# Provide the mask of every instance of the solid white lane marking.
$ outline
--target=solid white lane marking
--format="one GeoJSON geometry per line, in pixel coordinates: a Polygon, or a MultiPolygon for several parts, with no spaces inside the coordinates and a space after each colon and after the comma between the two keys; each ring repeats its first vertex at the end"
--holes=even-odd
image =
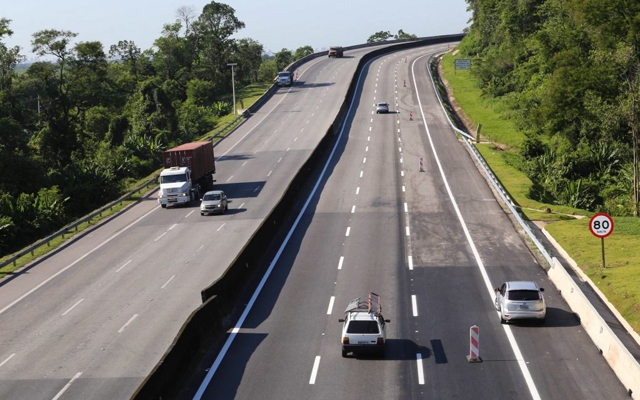
{"type": "Polygon", "coordinates": [[[226,224],[227,223],[223,223],[216,231],[220,231],[226,224]]]}
{"type": "Polygon", "coordinates": [[[418,381],[419,385],[424,385],[424,376],[422,359],[422,355],[421,353],[417,353],[416,357],[417,361],[417,365],[418,381]]]}
{"type": "Polygon", "coordinates": [[[410,270],[413,270],[413,265],[412,256],[408,256],[408,265],[410,270]]]}
{"type": "Polygon", "coordinates": [[[194,210],[192,210],[192,211],[188,213],[185,217],[186,218],[187,218],[194,213],[194,210]]]}
{"type": "Polygon", "coordinates": [[[404,206],[404,210],[406,214],[408,211],[408,205],[405,201],[404,206]]]}
{"type": "Polygon", "coordinates": [[[131,260],[129,260],[125,263],[115,271],[116,273],[123,269],[125,267],[130,263],[133,261],[131,260]]]}
{"type": "Polygon", "coordinates": [[[228,182],[233,178],[233,175],[232,175],[225,181],[228,182]]]}
{"type": "Polygon", "coordinates": [[[311,376],[310,379],[309,384],[315,384],[316,379],[320,361],[321,357],[320,356],[316,356],[312,370],[311,376]]]}
{"type": "Polygon", "coordinates": [[[348,237],[350,233],[350,227],[347,227],[346,233],[345,237],[346,236],[348,237]]]}
{"type": "MultiPolygon", "coordinates": [[[[431,148],[437,165],[447,192],[466,237],[484,281],[489,296],[492,300],[495,295],[492,285],[484,265],[466,224],[462,216],[461,212],[452,192],[440,161],[426,121],[417,85],[414,78],[414,85],[415,89],[418,94],[417,98],[420,112],[431,148]]],[[[513,350],[524,378],[530,391],[531,395],[534,400],[540,400],[541,398],[528,368],[509,326],[505,324],[503,327],[509,341],[513,350]]],[[[414,68],[418,58],[412,62],[412,74],[415,76],[414,68]]],[[[431,83],[435,86],[435,81],[431,83]]]]}
{"type": "Polygon", "coordinates": [[[128,225],[120,231],[109,238],[79,258],[75,261],[48,278],[32,289],[2,309],[0,310],[0,314],[4,313],[7,310],[49,282],[93,253],[127,230],[140,221],[145,218],[153,212],[159,209],[160,207],[159,205],[145,214],[128,225]]]}
{"type": "Polygon", "coordinates": [[[118,331],[118,333],[122,333],[125,329],[128,326],[137,318],[138,314],[134,314],[118,331]]]}
{"type": "Polygon", "coordinates": [[[169,284],[175,277],[177,275],[172,275],[165,284],[161,286],[161,289],[165,289],[169,284]]]}
{"type": "Polygon", "coordinates": [[[334,304],[335,298],[335,296],[331,296],[327,312],[327,315],[330,315],[332,313],[332,309],[334,304]]]}
{"type": "Polygon", "coordinates": [[[412,295],[411,298],[413,315],[415,317],[419,316],[418,315],[417,306],[417,302],[416,295],[412,295]]]}
{"type": "Polygon", "coordinates": [[[409,226],[407,226],[406,229],[406,236],[410,236],[409,226]]]}
{"type": "Polygon", "coordinates": [[[65,316],[67,314],[82,302],[85,299],[81,299],[78,301],[72,306],[64,312],[61,316],[65,316]]]}
{"type": "Polygon", "coordinates": [[[341,270],[343,265],[344,260],[344,256],[341,256],[339,260],[338,269],[339,270],[341,270]]]}
{"type": "Polygon", "coordinates": [[[357,187],[356,191],[356,195],[358,195],[360,190],[360,187],[357,187]]]}
{"type": "Polygon", "coordinates": [[[62,389],[52,400],[57,400],[61,398],[61,397],[72,384],[73,382],[79,378],[82,374],[82,372],[78,372],[62,389]]]}
{"type": "Polygon", "coordinates": [[[2,367],[4,365],[13,358],[16,354],[17,353],[14,353],[12,354],[1,363],[0,362],[0,367],[2,367]]]}
{"type": "Polygon", "coordinates": [[[354,205],[353,204],[351,212],[352,214],[355,213],[356,206],[354,205]]]}

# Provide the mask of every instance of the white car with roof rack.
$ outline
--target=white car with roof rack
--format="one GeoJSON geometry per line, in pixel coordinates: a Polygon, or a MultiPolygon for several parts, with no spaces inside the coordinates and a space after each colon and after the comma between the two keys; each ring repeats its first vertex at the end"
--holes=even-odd
{"type": "Polygon", "coordinates": [[[383,318],[382,313],[381,300],[378,294],[370,292],[366,300],[359,298],[353,299],[348,305],[345,311],[346,317],[338,321],[343,322],[342,335],[342,356],[345,357],[350,353],[372,353],[384,355],[386,339],[386,331],[385,324],[391,321],[383,318]]]}

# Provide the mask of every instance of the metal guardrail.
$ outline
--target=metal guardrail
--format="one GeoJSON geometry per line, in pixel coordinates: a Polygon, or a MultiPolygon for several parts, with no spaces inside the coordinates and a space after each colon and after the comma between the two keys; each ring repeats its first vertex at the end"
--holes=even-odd
{"type": "Polygon", "coordinates": [[[434,56],[431,56],[428,63],[428,71],[439,102],[449,123],[454,131],[460,134],[465,138],[463,141],[467,146],[468,150],[473,154],[477,162],[481,167],[494,188],[499,194],[505,204],[523,229],[547,261],[550,267],[554,265],[552,258],[540,241],[535,236],[516,210],[515,204],[508,196],[506,191],[499,182],[497,178],[477,149],[470,143],[475,137],[455,127],[449,116],[447,111],[441,98],[440,93],[433,77],[431,66],[434,56]]]}

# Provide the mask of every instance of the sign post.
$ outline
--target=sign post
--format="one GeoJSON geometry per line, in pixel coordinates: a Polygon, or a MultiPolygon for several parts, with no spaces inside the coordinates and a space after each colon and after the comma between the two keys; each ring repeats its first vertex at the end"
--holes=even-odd
{"type": "Polygon", "coordinates": [[[614,226],[614,222],[611,216],[605,213],[598,213],[593,216],[590,220],[589,227],[592,234],[597,237],[601,238],[602,260],[602,267],[606,269],[605,259],[604,238],[608,236],[613,232],[614,226]]]}

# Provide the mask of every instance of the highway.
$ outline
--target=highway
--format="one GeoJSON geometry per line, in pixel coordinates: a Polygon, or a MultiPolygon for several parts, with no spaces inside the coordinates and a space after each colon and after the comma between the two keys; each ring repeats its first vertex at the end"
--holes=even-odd
{"type": "Polygon", "coordinates": [[[212,368],[193,378],[202,383],[194,398],[216,399],[624,399],[629,396],[536,261],[467,153],[449,126],[435,96],[426,68],[428,56],[446,49],[446,44],[398,52],[375,59],[365,70],[347,123],[324,173],[318,175],[317,191],[313,189],[288,242],[284,243],[267,280],[245,312],[247,318],[238,323],[212,368]],[[350,299],[366,296],[371,291],[381,294],[384,317],[392,320],[387,326],[387,351],[385,357],[341,357],[340,319],[350,299]],[[547,324],[524,323],[501,325],[493,304],[493,289],[506,280],[536,280],[544,289],[548,309],[547,324]],[[480,328],[480,363],[468,363],[470,326],[480,328]],[[390,114],[375,114],[375,102],[386,101],[392,105],[390,114]]]}
{"type": "Polygon", "coordinates": [[[342,59],[318,58],[302,65],[298,71],[298,81],[293,87],[280,89],[257,113],[215,148],[217,159],[216,188],[225,190],[231,201],[227,215],[201,217],[197,205],[180,208],[160,209],[153,195],[125,212],[79,235],[69,243],[0,283],[0,324],[4,333],[0,336],[0,399],[125,399],[130,397],[160,359],[189,315],[201,302],[200,291],[220,276],[280,198],[285,188],[328,129],[341,104],[360,57],[371,48],[346,52],[342,59]]]}

